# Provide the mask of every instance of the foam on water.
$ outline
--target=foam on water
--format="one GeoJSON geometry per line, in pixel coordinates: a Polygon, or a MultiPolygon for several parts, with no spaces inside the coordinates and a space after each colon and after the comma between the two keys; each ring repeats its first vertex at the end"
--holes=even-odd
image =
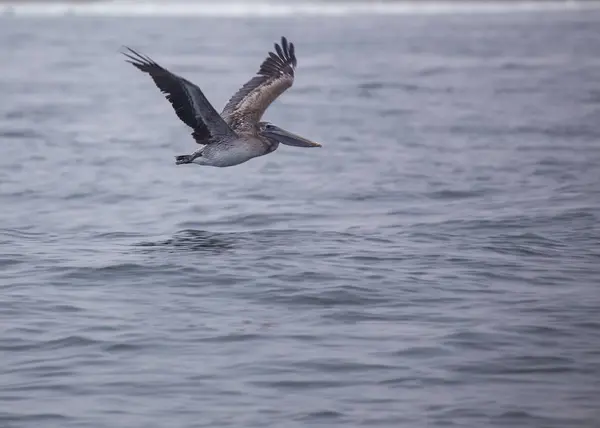
{"type": "Polygon", "coordinates": [[[255,2],[183,2],[179,1],[167,2],[150,1],[146,2],[119,1],[77,4],[68,2],[44,3],[29,3],[15,2],[0,5],[0,13],[22,15],[57,16],[67,15],[102,16],[193,16],[248,17],[252,16],[271,17],[312,15],[323,16],[357,15],[362,14],[384,15],[429,14],[502,13],[579,10],[585,9],[600,8],[600,3],[571,1],[559,2],[554,1],[546,2],[487,2],[483,3],[463,2],[343,2],[327,3],[308,2],[280,3],[259,1],[255,2]]]}

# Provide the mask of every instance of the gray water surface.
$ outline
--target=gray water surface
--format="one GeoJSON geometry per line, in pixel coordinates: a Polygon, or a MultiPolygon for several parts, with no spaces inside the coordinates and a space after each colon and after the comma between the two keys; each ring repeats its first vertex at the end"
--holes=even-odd
{"type": "Polygon", "coordinates": [[[203,427],[598,427],[600,387],[600,228],[600,11],[463,15],[230,18],[0,17],[0,428],[203,427]],[[257,69],[267,51],[283,34],[296,44],[299,65],[295,84],[266,112],[265,119],[324,144],[322,149],[279,148],[276,152],[229,169],[175,165],[173,157],[198,147],[149,77],[125,63],[118,49],[127,44],[200,85],[218,110],[257,69]]]}

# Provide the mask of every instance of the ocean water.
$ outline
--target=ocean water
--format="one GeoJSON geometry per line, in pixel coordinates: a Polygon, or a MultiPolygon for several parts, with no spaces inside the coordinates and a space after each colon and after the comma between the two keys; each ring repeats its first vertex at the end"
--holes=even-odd
{"type": "Polygon", "coordinates": [[[600,11],[593,8],[520,8],[508,5],[491,11],[384,9],[372,14],[339,6],[336,13],[265,12],[256,17],[213,7],[211,13],[141,9],[85,9],[66,15],[40,7],[7,12],[0,21],[0,428],[349,427],[599,427],[600,382],[600,11]],[[197,147],[151,79],[123,61],[120,46],[129,45],[198,84],[218,110],[257,69],[266,53],[283,34],[297,45],[297,82],[266,111],[265,119],[324,144],[322,149],[279,148],[276,152],[229,169],[174,164],[174,157],[197,147]]]}

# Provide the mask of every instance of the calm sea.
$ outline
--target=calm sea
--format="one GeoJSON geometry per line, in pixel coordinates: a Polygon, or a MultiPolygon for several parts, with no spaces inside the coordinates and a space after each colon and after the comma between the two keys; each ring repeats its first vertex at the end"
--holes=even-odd
{"type": "Polygon", "coordinates": [[[509,5],[484,8],[380,6],[376,13],[340,4],[325,9],[218,5],[154,9],[144,3],[121,9],[104,4],[71,12],[43,6],[7,11],[0,21],[0,428],[395,427],[599,427],[600,412],[600,9],[509,5]],[[295,85],[271,106],[265,119],[323,144],[322,150],[281,146],[276,152],[228,169],[174,164],[174,157],[198,148],[150,78],[123,61],[120,45],[129,45],[199,85],[218,110],[256,70],[269,49],[283,34],[296,44],[298,67],[295,85]]]}

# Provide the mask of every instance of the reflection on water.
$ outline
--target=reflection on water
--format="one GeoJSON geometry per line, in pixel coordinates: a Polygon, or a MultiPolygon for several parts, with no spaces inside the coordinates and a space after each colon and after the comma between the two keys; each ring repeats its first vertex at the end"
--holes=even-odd
{"type": "Polygon", "coordinates": [[[135,245],[141,247],[150,247],[178,251],[206,252],[210,253],[221,252],[228,250],[233,249],[236,243],[237,239],[235,234],[216,233],[202,230],[186,229],[175,233],[172,238],[156,242],[142,242],[135,245]]]}

